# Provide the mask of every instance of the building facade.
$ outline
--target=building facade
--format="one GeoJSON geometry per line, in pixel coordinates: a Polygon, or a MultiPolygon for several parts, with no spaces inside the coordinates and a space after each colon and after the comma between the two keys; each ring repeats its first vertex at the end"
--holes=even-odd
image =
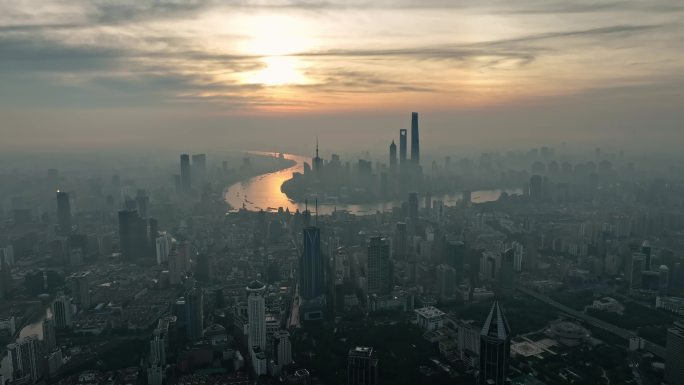
{"type": "Polygon", "coordinates": [[[347,378],[347,385],[378,385],[378,360],[375,352],[372,347],[355,347],[349,351],[348,355],[347,378]]]}
{"type": "Polygon", "coordinates": [[[506,384],[510,361],[510,328],[503,312],[497,301],[492,306],[492,307],[481,330],[480,337],[480,361],[478,379],[479,385],[502,385],[506,384]]]}

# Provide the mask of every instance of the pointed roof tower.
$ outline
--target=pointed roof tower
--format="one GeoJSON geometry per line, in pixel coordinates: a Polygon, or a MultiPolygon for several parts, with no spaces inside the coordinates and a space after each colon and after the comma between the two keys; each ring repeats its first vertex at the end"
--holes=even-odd
{"type": "Polygon", "coordinates": [[[506,340],[510,338],[510,328],[507,320],[497,300],[495,301],[488,315],[481,331],[481,336],[485,336],[491,338],[495,338],[499,340],[506,340]]]}

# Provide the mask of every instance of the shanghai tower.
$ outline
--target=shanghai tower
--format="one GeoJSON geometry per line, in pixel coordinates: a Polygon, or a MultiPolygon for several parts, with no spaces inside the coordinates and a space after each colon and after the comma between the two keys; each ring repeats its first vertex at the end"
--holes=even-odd
{"type": "Polygon", "coordinates": [[[416,165],[420,165],[420,154],[419,145],[420,147],[419,138],[418,115],[417,112],[412,112],[411,131],[411,161],[416,165]]]}

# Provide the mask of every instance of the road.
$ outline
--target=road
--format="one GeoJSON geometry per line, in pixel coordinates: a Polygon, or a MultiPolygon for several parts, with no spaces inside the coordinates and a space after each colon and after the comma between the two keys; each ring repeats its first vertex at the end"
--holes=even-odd
{"type": "MultiPolygon", "coordinates": [[[[616,326],[566,306],[550,298],[531,289],[518,285],[517,290],[524,294],[532,297],[553,307],[571,317],[584,322],[594,327],[607,331],[624,339],[629,341],[630,338],[638,337],[638,333],[625,329],[616,326]]],[[[664,359],[666,353],[665,348],[649,341],[644,340],[644,350],[664,359]]]]}

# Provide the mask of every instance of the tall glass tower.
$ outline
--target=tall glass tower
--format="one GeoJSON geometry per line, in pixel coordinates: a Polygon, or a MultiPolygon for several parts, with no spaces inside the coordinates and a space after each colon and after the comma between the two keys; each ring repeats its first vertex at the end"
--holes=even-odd
{"type": "Polygon", "coordinates": [[[264,284],[256,280],[250,283],[247,287],[246,290],[248,294],[248,321],[249,329],[248,340],[250,351],[254,346],[258,346],[261,350],[265,350],[266,344],[265,304],[264,295],[266,288],[264,284]]]}
{"type": "Polygon", "coordinates": [[[400,129],[400,136],[399,161],[399,165],[402,169],[406,167],[407,157],[407,130],[405,129],[400,129]]]}
{"type": "Polygon", "coordinates": [[[389,160],[390,170],[391,174],[396,172],[397,164],[397,147],[394,141],[393,140],[389,147],[389,160]]]}
{"type": "Polygon", "coordinates": [[[318,297],[324,294],[325,287],[324,282],[325,266],[324,259],[321,253],[320,242],[320,229],[314,226],[305,228],[303,232],[304,248],[300,262],[299,276],[300,280],[300,294],[305,299],[310,299],[318,297]]]}
{"type": "Polygon", "coordinates": [[[57,215],[59,231],[59,235],[68,235],[71,231],[71,213],[69,193],[57,190],[56,194],[57,200],[57,215]]]}
{"type": "Polygon", "coordinates": [[[183,192],[188,194],[191,190],[191,175],[190,162],[190,158],[188,154],[180,154],[180,159],[181,183],[183,192]]]}
{"type": "Polygon", "coordinates": [[[420,143],[419,136],[418,113],[416,112],[412,112],[411,129],[411,161],[416,165],[420,165],[420,143]]]}

